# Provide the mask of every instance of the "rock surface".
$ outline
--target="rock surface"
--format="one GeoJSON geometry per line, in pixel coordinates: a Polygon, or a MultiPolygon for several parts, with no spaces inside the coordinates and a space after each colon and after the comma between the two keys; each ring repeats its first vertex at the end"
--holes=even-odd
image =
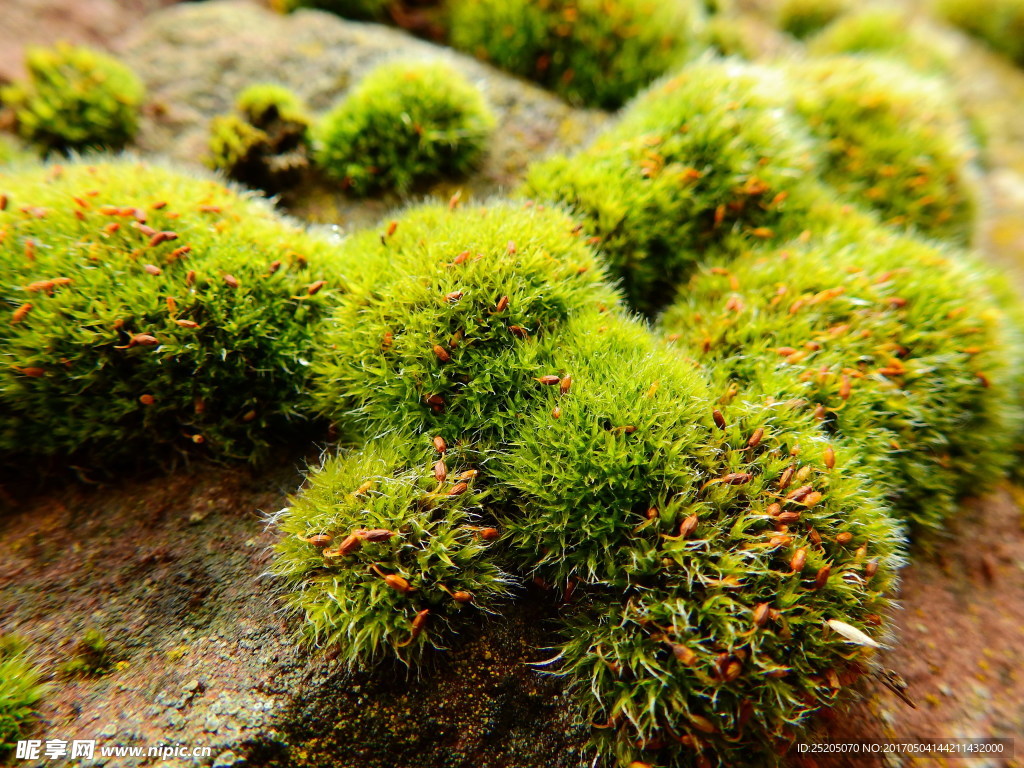
{"type": "MultiPolygon", "coordinates": [[[[269,81],[285,84],[303,97],[317,114],[327,109],[375,65],[388,59],[445,59],[479,85],[499,118],[491,150],[480,172],[468,179],[445,182],[427,191],[448,196],[462,188],[464,198],[489,195],[515,184],[529,162],[544,153],[580,143],[604,120],[603,113],[573,109],[547,92],[454,51],[419,40],[402,31],[377,24],[347,21],[325,12],[304,9],[285,17],[243,0],[185,4],[152,15],[125,41],[124,58],[146,82],[152,104],[136,144],[142,151],[161,153],[183,162],[196,163],[206,154],[209,121],[216,115],[230,110],[236,93],[249,84],[269,81]]],[[[303,217],[348,227],[371,223],[401,201],[394,197],[361,201],[341,195],[336,184],[322,180],[297,200],[286,200],[288,207],[303,217]]]]}
{"type": "Polygon", "coordinates": [[[51,45],[59,40],[108,48],[115,39],[140,21],[144,15],[177,0],[5,0],[1,7],[2,21],[0,25],[0,82],[12,80],[23,76],[23,51],[27,45],[51,45]]]}

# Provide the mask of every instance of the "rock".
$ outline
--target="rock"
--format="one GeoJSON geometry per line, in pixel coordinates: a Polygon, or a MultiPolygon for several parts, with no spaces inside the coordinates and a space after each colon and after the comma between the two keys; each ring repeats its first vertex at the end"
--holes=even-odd
{"type": "MultiPolygon", "coordinates": [[[[142,151],[163,154],[184,163],[194,163],[205,155],[210,118],[231,109],[236,93],[251,83],[275,81],[294,89],[317,113],[327,109],[369,70],[386,59],[442,59],[453,64],[483,90],[499,120],[491,151],[482,170],[471,178],[440,183],[432,191],[445,197],[462,188],[465,197],[487,195],[516,183],[529,161],[546,152],[579,144],[605,119],[603,113],[573,109],[552,94],[449,49],[419,40],[400,30],[373,23],[351,22],[322,11],[302,10],[284,17],[242,0],[182,4],[150,15],[124,42],[124,57],[146,83],[151,105],[136,144],[142,151]]],[[[306,218],[349,226],[373,222],[400,200],[394,198],[360,201],[341,195],[337,184],[322,181],[296,195],[285,196],[285,204],[306,218]]]]}
{"type": "Polygon", "coordinates": [[[144,14],[176,0],[3,0],[3,23],[0,27],[0,82],[24,77],[23,60],[24,47],[31,45],[51,45],[60,40],[109,49],[113,40],[139,21],[144,14]]]}

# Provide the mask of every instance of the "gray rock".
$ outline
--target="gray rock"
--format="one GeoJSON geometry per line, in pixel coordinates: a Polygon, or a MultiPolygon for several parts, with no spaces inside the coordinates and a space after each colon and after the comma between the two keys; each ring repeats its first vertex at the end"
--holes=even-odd
{"type": "MultiPolygon", "coordinates": [[[[528,163],[544,153],[577,145],[606,119],[603,113],[573,109],[552,94],[449,49],[417,39],[402,31],[377,24],[348,21],[322,11],[302,10],[285,17],[242,0],[182,4],[149,16],[124,44],[123,57],[146,82],[152,107],[143,122],[137,145],[142,151],[164,154],[184,163],[196,163],[206,152],[209,122],[214,116],[229,110],[237,93],[251,83],[273,81],[292,87],[317,113],[326,110],[374,66],[389,58],[444,60],[453,64],[481,88],[499,118],[491,151],[481,171],[470,178],[439,184],[432,191],[447,197],[460,188],[465,196],[484,196],[517,183],[528,163]]],[[[369,223],[399,201],[394,198],[364,201],[347,199],[330,183],[285,201],[303,217],[349,225],[369,223]]]]}

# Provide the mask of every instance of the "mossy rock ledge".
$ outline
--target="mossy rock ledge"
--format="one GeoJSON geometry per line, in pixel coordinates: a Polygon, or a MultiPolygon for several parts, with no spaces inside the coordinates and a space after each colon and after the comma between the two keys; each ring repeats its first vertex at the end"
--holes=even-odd
{"type": "MultiPolygon", "coordinates": [[[[275,537],[259,516],[279,509],[302,479],[293,468],[303,457],[282,457],[282,470],[266,473],[207,466],[146,479],[134,478],[96,489],[75,482],[32,492],[2,480],[0,531],[0,606],[6,628],[32,642],[34,658],[47,674],[72,655],[75,644],[89,626],[101,629],[122,662],[100,677],[53,678],[54,688],[41,703],[42,722],[31,738],[84,738],[125,745],[182,744],[211,747],[211,756],[175,764],[247,768],[392,768],[590,768],[594,754],[584,748],[587,737],[557,678],[541,675],[526,663],[546,659],[547,631],[560,608],[542,592],[530,592],[518,610],[465,629],[451,648],[418,672],[386,665],[371,673],[350,675],[328,649],[306,653],[295,642],[297,627],[280,612],[279,583],[265,577],[275,537]]],[[[1020,629],[1024,614],[1024,535],[1015,491],[966,505],[939,557],[918,561],[904,569],[899,643],[885,661],[907,679],[919,707],[911,710],[879,686],[865,689],[866,699],[823,723],[830,739],[909,738],[964,729],[982,736],[1019,732],[1024,693],[1015,661],[1024,650],[1020,629]],[[963,647],[986,649],[964,659],[963,647]]],[[[130,767],[153,764],[144,759],[110,758],[80,765],[130,767]]],[[[839,766],[838,762],[818,761],[820,768],[839,766]]]]}
{"type": "MultiPolygon", "coordinates": [[[[174,474],[91,489],[79,483],[23,496],[4,478],[1,500],[0,547],[9,557],[0,571],[0,606],[7,629],[25,637],[33,645],[33,658],[54,686],[41,704],[41,721],[29,738],[98,739],[99,744],[134,746],[170,744],[211,747],[211,757],[183,760],[175,764],[246,767],[337,766],[341,768],[431,768],[467,766],[575,768],[591,762],[583,747],[587,737],[557,678],[539,674],[526,664],[544,660],[549,620],[557,614],[556,598],[541,592],[498,617],[486,618],[462,630],[457,642],[418,671],[385,663],[369,673],[350,674],[329,648],[308,651],[296,643],[296,624],[281,612],[279,580],[264,577],[275,537],[254,510],[272,511],[286,504],[286,492],[302,482],[295,469],[256,473],[246,469],[205,466],[174,474]],[[88,627],[100,629],[121,662],[102,676],[60,676],[56,671],[88,627]]],[[[152,764],[144,758],[99,758],[80,765],[131,766],[152,764]]],[[[290,467],[303,460],[294,456],[281,463],[290,467]]]]}

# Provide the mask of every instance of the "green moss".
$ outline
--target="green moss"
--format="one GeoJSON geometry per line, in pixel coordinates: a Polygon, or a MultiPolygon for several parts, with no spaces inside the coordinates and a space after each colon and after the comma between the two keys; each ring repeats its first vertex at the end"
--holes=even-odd
{"type": "Polygon", "coordinates": [[[496,564],[490,551],[494,543],[481,524],[485,494],[477,488],[475,468],[455,445],[440,455],[432,447],[412,448],[398,440],[376,439],[360,450],[344,452],[327,460],[312,476],[304,491],[281,514],[280,528],[287,536],[278,544],[275,571],[296,586],[289,598],[291,606],[305,615],[304,628],[309,640],[319,645],[337,646],[348,666],[364,666],[390,653],[410,662],[420,660],[427,648],[441,648],[467,617],[477,618],[481,611],[492,612],[507,593],[509,579],[496,564]]]}
{"type": "Polygon", "coordinates": [[[3,89],[0,99],[14,110],[19,135],[45,152],[77,150],[93,147],[120,148],[130,141],[137,131],[140,110],[145,97],[144,87],[138,77],[122,63],[105,54],[88,48],[59,44],[53,48],[30,48],[26,55],[27,80],[3,89]]]}
{"type": "Polygon", "coordinates": [[[30,155],[21,148],[14,138],[0,134],[0,166],[14,163],[16,161],[29,159],[30,155]]]}
{"type": "Polygon", "coordinates": [[[804,39],[817,32],[851,9],[850,0],[779,0],[774,9],[776,22],[781,29],[799,39],[804,39]]]}
{"type": "Polygon", "coordinates": [[[330,175],[342,181],[345,187],[360,195],[393,189],[402,192],[409,192],[414,186],[446,176],[462,176],[476,168],[484,157],[495,120],[480,91],[457,70],[442,62],[396,61],[379,65],[321,120],[315,131],[317,163],[330,175]]]}
{"type": "Polygon", "coordinates": [[[521,193],[539,199],[563,201],[579,214],[588,234],[595,238],[613,276],[621,280],[632,305],[649,313],[665,303],[702,253],[730,241],[730,248],[774,238],[798,223],[808,175],[814,173],[813,145],[801,126],[785,110],[789,99],[786,81],[777,71],[733,62],[706,61],[690,66],[679,75],[660,82],[636,99],[624,112],[620,120],[584,150],[570,157],[557,156],[531,167],[521,193]]]}
{"type": "Polygon", "coordinates": [[[446,205],[431,204],[409,210],[391,224],[356,236],[346,246],[347,255],[360,264],[361,274],[354,278],[325,333],[316,365],[319,407],[328,417],[339,419],[364,434],[440,435],[452,444],[502,437],[538,389],[531,377],[547,374],[544,340],[577,311],[603,302],[613,304],[617,296],[602,284],[603,273],[573,222],[562,211],[502,202],[450,210],[446,205]]]}
{"type": "Polygon", "coordinates": [[[561,672],[570,678],[593,730],[594,745],[621,765],[691,766],[696,752],[703,765],[772,765],[793,742],[816,711],[848,701],[851,686],[870,666],[870,649],[847,643],[825,623],[838,620],[876,637],[893,588],[894,548],[899,545],[890,523],[873,512],[859,512],[855,504],[871,498],[847,491],[841,504],[805,515],[806,528],[776,537],[790,543],[772,546],[771,524],[754,510],[744,515],[706,514],[695,535],[668,557],[657,586],[636,590],[625,600],[613,597],[589,601],[567,620],[566,638],[557,648],[561,672]],[[817,546],[806,532],[812,527],[823,543],[817,546]],[[804,560],[799,571],[792,563],[804,560]]]}
{"type": "Polygon", "coordinates": [[[7,317],[0,325],[0,451],[14,457],[72,453],[79,462],[93,465],[128,456],[143,457],[167,448],[194,449],[199,443],[219,457],[264,457],[272,443],[307,422],[305,387],[314,330],[343,284],[331,244],[277,218],[267,203],[243,196],[213,180],[121,159],[23,168],[0,178],[6,206],[0,213],[0,306],[7,317]]]}
{"type": "Polygon", "coordinates": [[[588,312],[572,320],[550,343],[554,349],[547,372],[565,382],[565,386],[537,386],[536,402],[505,449],[490,466],[502,493],[501,526],[526,572],[535,571],[547,581],[565,588],[572,581],[623,587],[644,579],[659,566],[659,533],[674,532],[691,510],[700,482],[701,460],[710,457],[708,392],[702,372],[658,347],[645,324],[612,313],[588,312]],[[651,507],[661,511],[653,523],[645,516],[651,507]]]}
{"type": "Polygon", "coordinates": [[[917,70],[929,73],[945,74],[950,68],[951,56],[927,29],[918,25],[912,15],[905,10],[876,6],[868,6],[855,12],[840,16],[808,41],[809,51],[815,55],[866,54],[894,59],[917,70]]]}
{"type": "Polygon", "coordinates": [[[669,766],[690,765],[696,748],[710,764],[772,764],[776,750],[790,744],[816,709],[837,705],[848,696],[849,687],[870,665],[867,649],[846,643],[830,631],[825,621],[838,620],[878,637],[899,561],[893,554],[900,545],[895,529],[860,480],[842,476],[822,463],[822,444],[810,433],[783,428],[759,457],[735,444],[731,452],[766,474],[756,475],[749,488],[727,489],[732,503],[697,504],[700,522],[687,540],[662,540],[660,568],[624,599],[610,596],[587,602],[567,622],[566,638],[558,648],[562,672],[572,679],[590,721],[599,725],[593,736],[599,748],[625,765],[634,760],[669,766]],[[801,511],[801,523],[780,534],[764,511],[778,478],[787,468],[787,450],[799,443],[801,454],[788,466],[808,467],[827,501],[801,511]]]}
{"type": "Polygon", "coordinates": [[[309,164],[307,134],[311,121],[300,98],[284,86],[272,84],[254,84],[241,92],[236,99],[236,113],[216,117],[211,121],[208,165],[223,172],[231,178],[251,186],[270,191],[286,189],[298,183],[309,164]]]}
{"type": "Polygon", "coordinates": [[[638,759],[660,765],[686,765],[694,747],[726,763],[766,758],[815,710],[840,699],[839,674],[845,687],[862,672],[859,650],[829,637],[823,622],[833,618],[871,630],[888,606],[902,540],[851,451],[832,446],[800,407],[746,391],[725,405],[709,396],[700,369],[657,348],[643,324],[613,315],[580,316],[571,320],[561,337],[553,369],[572,380],[569,389],[548,387],[512,443],[492,464],[502,537],[525,576],[535,575],[581,598],[569,618],[558,653],[560,673],[569,677],[595,730],[596,745],[624,765],[638,759]],[[796,574],[791,564],[797,556],[807,559],[796,574]]]}
{"type": "Polygon", "coordinates": [[[455,0],[451,4],[450,35],[453,46],[518,75],[532,79],[576,104],[615,109],[645,86],[691,54],[701,18],[700,4],[689,0],[477,0],[455,0]]]}
{"type": "Polygon", "coordinates": [[[845,57],[802,63],[789,69],[794,80],[795,107],[823,143],[825,158],[823,178],[848,198],[878,211],[888,223],[917,228],[925,234],[964,243],[971,241],[977,208],[977,192],[972,163],[975,152],[952,94],[943,81],[915,74],[896,63],[855,57],[845,57]]]}
{"type": "Polygon", "coordinates": [[[393,0],[271,0],[271,5],[280,12],[288,13],[301,8],[310,8],[324,10],[345,18],[361,20],[383,20],[386,16],[389,7],[393,4],[393,0]]]}
{"type": "Polygon", "coordinates": [[[235,107],[252,125],[263,127],[278,120],[308,126],[310,122],[306,106],[300,97],[284,85],[272,83],[255,83],[242,90],[236,98],[235,107]]]}
{"type": "Polygon", "coordinates": [[[923,526],[939,527],[962,495],[984,493],[1006,472],[1019,427],[1019,342],[978,264],[926,243],[878,229],[849,237],[824,236],[806,245],[797,243],[779,251],[769,251],[696,276],[662,322],[688,356],[706,366],[721,392],[733,387],[785,401],[793,400],[868,465],[900,514],[923,526]]]}
{"type": "Polygon", "coordinates": [[[609,725],[594,737],[600,751],[618,758],[683,766],[696,748],[711,757],[766,756],[776,743],[792,738],[810,712],[835,702],[867,665],[863,652],[826,628],[829,619],[880,632],[900,557],[901,532],[875,496],[858,454],[822,432],[804,403],[752,389],[720,398],[717,379],[711,392],[703,368],[660,345],[643,322],[626,315],[572,220],[556,209],[498,203],[453,210],[436,204],[410,209],[388,225],[350,240],[345,256],[362,267],[322,339],[317,393],[325,413],[338,418],[365,447],[330,458],[280,516],[281,540],[274,569],[292,584],[291,606],[304,614],[308,641],[331,646],[353,667],[395,654],[406,663],[422,662],[480,609],[498,610],[510,584],[536,577],[572,595],[556,670],[571,679],[587,714],[609,725]]]}
{"type": "Polygon", "coordinates": [[[501,530],[522,569],[582,598],[568,621],[557,668],[573,682],[590,721],[608,726],[595,731],[596,745],[625,764],[638,759],[662,765],[683,765],[695,746],[719,759],[762,757],[818,707],[835,703],[841,694],[824,681],[831,671],[856,676],[856,651],[823,633],[823,621],[836,618],[862,627],[886,609],[901,539],[882,506],[871,494],[851,452],[835,451],[807,416],[789,404],[740,395],[727,406],[709,398],[699,369],[657,350],[641,324],[615,317],[581,317],[569,323],[563,338],[561,364],[573,381],[567,392],[552,387],[494,468],[499,497],[508,499],[499,518],[501,530]],[[753,617],[762,604],[779,613],[759,627],[753,617]],[[784,497],[806,486],[819,495],[796,503],[784,497]],[[799,575],[788,565],[802,549],[807,560],[799,575]],[[716,408],[725,413],[722,428],[713,421],[716,408]],[[777,516],[788,512],[799,520],[785,523],[777,516]]]}
{"type": "Polygon", "coordinates": [[[238,173],[237,169],[246,163],[247,159],[269,144],[269,138],[266,133],[255,127],[239,115],[228,114],[217,116],[211,121],[210,132],[208,165],[213,168],[222,170],[231,177],[237,177],[238,173]]]}
{"type": "Polygon", "coordinates": [[[28,659],[24,642],[12,635],[0,635],[0,758],[10,752],[19,738],[25,736],[35,720],[35,706],[46,692],[46,687],[40,683],[41,673],[28,659]]]}
{"type": "Polygon", "coordinates": [[[1007,56],[1019,65],[1024,65],[1024,0],[936,0],[933,4],[938,15],[951,24],[984,41],[994,50],[1007,56]]]}
{"type": "Polygon", "coordinates": [[[709,18],[702,31],[701,38],[708,49],[721,56],[738,58],[749,61],[754,61],[760,58],[767,46],[772,43],[766,35],[765,25],[758,19],[748,16],[737,16],[717,15],[709,18]]]}
{"type": "Polygon", "coordinates": [[[60,669],[65,675],[101,676],[112,669],[116,660],[114,651],[102,632],[95,628],[89,628],[83,635],[76,644],[72,658],[60,665],[60,669]]]}

